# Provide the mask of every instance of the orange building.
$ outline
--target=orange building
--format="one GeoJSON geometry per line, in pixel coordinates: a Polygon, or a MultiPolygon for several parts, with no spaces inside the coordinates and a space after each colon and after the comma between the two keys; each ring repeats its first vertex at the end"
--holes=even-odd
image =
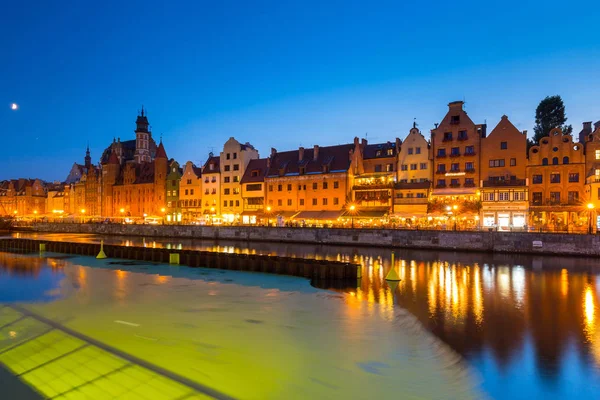
{"type": "Polygon", "coordinates": [[[281,152],[272,149],[269,159],[269,168],[265,178],[267,206],[265,210],[268,218],[280,217],[285,220],[293,220],[298,223],[319,225],[336,223],[344,212],[347,201],[352,175],[350,168],[354,144],[339,145],[323,147],[316,145],[311,149],[305,149],[301,147],[297,150],[281,152]]]}
{"type": "Polygon", "coordinates": [[[529,225],[537,229],[560,230],[586,230],[588,222],[585,194],[585,167],[584,148],[583,144],[573,142],[571,135],[564,134],[558,127],[550,132],[549,136],[542,138],[538,144],[530,148],[527,169],[527,175],[529,183],[530,216],[529,225]]]}
{"type": "Polygon", "coordinates": [[[445,216],[449,222],[462,228],[476,228],[478,224],[480,205],[478,192],[479,188],[481,168],[480,157],[481,141],[486,135],[486,124],[474,124],[463,108],[464,102],[459,101],[449,103],[449,111],[438,126],[431,131],[431,156],[433,160],[433,175],[434,183],[432,196],[428,212],[434,216],[445,216]]]}
{"type": "Polygon", "coordinates": [[[188,161],[183,168],[183,173],[179,187],[180,192],[179,195],[179,205],[182,211],[183,222],[196,222],[202,215],[202,177],[201,168],[197,167],[190,161],[188,161]]]}
{"type": "Polygon", "coordinates": [[[489,135],[481,140],[481,197],[482,201],[481,224],[484,228],[497,228],[501,230],[523,229],[527,223],[528,209],[527,170],[527,132],[520,132],[509,120],[505,114],[496,127],[491,131],[489,135]]]}
{"type": "Polygon", "coordinates": [[[44,183],[38,179],[18,179],[0,182],[0,215],[23,217],[31,217],[35,218],[40,216],[46,212],[46,191],[44,183]]]}

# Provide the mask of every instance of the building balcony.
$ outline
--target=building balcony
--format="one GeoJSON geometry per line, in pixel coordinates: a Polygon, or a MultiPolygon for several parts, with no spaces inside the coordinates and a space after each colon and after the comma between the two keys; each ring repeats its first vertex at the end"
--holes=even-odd
{"type": "Polygon", "coordinates": [[[445,158],[448,156],[445,154],[437,154],[437,156],[435,157],[440,158],[445,158]]]}
{"type": "Polygon", "coordinates": [[[446,170],[438,170],[437,169],[436,174],[445,174],[446,172],[446,170]]]}
{"type": "Polygon", "coordinates": [[[465,173],[475,173],[475,168],[466,168],[465,171],[465,173]]]}
{"type": "Polygon", "coordinates": [[[471,183],[465,182],[464,185],[464,187],[475,187],[475,183],[471,183]]]}
{"type": "Polygon", "coordinates": [[[453,173],[457,173],[461,172],[460,169],[461,168],[456,168],[458,169],[452,169],[448,172],[453,173]]]}
{"type": "Polygon", "coordinates": [[[451,183],[449,186],[452,188],[456,188],[460,187],[460,183],[451,183]]]}
{"type": "Polygon", "coordinates": [[[524,179],[514,179],[516,180],[511,180],[495,181],[489,180],[483,181],[483,186],[484,188],[489,187],[521,187],[526,186],[526,180],[524,179]]]}
{"type": "Polygon", "coordinates": [[[466,152],[462,155],[467,156],[475,156],[476,154],[476,152],[466,152]]]}
{"type": "Polygon", "coordinates": [[[451,153],[449,157],[454,158],[460,157],[462,155],[459,153],[451,153]]]}
{"type": "Polygon", "coordinates": [[[389,189],[394,187],[394,182],[389,182],[391,183],[379,184],[374,184],[356,185],[352,186],[352,190],[363,190],[384,189],[389,189]]]}
{"type": "Polygon", "coordinates": [[[434,187],[439,188],[446,188],[446,184],[441,184],[439,183],[434,187]]]}

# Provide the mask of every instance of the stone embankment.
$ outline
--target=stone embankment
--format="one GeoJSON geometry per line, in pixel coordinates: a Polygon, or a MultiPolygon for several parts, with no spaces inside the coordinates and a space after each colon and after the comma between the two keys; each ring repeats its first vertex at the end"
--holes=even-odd
{"type": "Polygon", "coordinates": [[[28,231],[66,233],[85,233],[89,234],[181,238],[193,238],[211,240],[278,242],[362,246],[372,246],[394,248],[428,249],[458,251],[469,251],[580,256],[600,256],[600,235],[590,235],[554,233],[476,231],[403,230],[397,229],[345,229],[227,226],[165,225],[82,224],[56,223],[37,223],[28,231]]]}

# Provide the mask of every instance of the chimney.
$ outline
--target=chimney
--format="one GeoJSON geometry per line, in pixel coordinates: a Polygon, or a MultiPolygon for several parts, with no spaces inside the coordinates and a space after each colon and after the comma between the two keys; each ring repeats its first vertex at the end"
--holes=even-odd
{"type": "Polygon", "coordinates": [[[299,161],[302,161],[304,158],[304,147],[299,147],[299,161]]]}
{"type": "Polygon", "coordinates": [[[364,139],[364,137],[361,141],[361,145],[364,147],[366,147],[368,143],[367,139],[364,139]]]}
{"type": "Polygon", "coordinates": [[[462,101],[453,101],[448,104],[449,110],[462,110],[464,102],[462,101]]]}
{"type": "Polygon", "coordinates": [[[396,138],[395,141],[395,147],[396,153],[397,155],[400,151],[401,144],[401,140],[398,138],[396,138]]]}
{"type": "Polygon", "coordinates": [[[271,148],[271,151],[270,156],[273,157],[275,156],[277,152],[275,148],[271,148]]]}
{"type": "Polygon", "coordinates": [[[527,130],[523,130],[523,134],[526,138],[527,137],[527,133],[528,131],[527,130]]]}
{"type": "MultiPolygon", "coordinates": [[[[588,122],[583,122],[583,130],[587,130],[591,131],[592,126],[592,122],[590,121],[588,122]]],[[[597,125],[600,121],[595,124],[597,125]]]]}
{"type": "Polygon", "coordinates": [[[318,160],[319,154],[319,147],[318,145],[314,145],[313,160],[316,161],[318,160]]]}

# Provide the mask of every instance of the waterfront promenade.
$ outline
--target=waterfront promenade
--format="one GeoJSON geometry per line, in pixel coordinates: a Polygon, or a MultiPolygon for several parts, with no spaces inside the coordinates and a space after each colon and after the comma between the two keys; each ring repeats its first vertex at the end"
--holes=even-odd
{"type": "Polygon", "coordinates": [[[171,225],[82,224],[72,223],[35,223],[31,227],[19,228],[29,232],[50,233],[76,233],[152,237],[185,238],[263,242],[298,243],[381,247],[509,253],[538,254],[576,256],[600,256],[600,236],[590,235],[559,233],[519,232],[414,230],[388,229],[301,228],[285,227],[229,226],[171,225]]]}

